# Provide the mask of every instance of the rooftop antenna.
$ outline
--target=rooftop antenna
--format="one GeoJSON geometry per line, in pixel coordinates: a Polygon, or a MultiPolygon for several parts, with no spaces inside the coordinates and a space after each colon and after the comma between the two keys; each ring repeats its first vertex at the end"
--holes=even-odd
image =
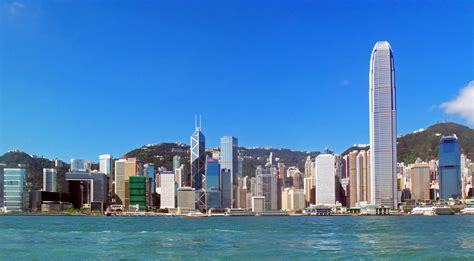
{"type": "Polygon", "coordinates": [[[195,129],[199,128],[197,126],[197,115],[195,115],[195,129]]]}
{"type": "Polygon", "coordinates": [[[201,131],[202,127],[202,122],[201,115],[199,115],[199,128],[201,131]]]}

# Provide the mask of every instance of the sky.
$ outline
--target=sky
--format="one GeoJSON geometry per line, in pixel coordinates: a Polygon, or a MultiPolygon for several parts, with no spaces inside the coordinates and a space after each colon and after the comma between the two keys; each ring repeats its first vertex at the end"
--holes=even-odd
{"type": "Polygon", "coordinates": [[[241,146],[268,146],[307,151],[330,149],[340,153],[353,144],[369,143],[368,83],[370,55],[376,41],[389,40],[394,53],[396,76],[398,134],[404,134],[447,120],[474,127],[474,5],[472,1],[171,1],[48,1],[0,0],[0,154],[15,149],[50,158],[83,158],[96,161],[99,155],[109,153],[117,157],[146,144],[180,141],[189,144],[189,138],[194,130],[195,115],[202,115],[202,127],[207,147],[217,147],[221,136],[236,136],[241,146]]]}

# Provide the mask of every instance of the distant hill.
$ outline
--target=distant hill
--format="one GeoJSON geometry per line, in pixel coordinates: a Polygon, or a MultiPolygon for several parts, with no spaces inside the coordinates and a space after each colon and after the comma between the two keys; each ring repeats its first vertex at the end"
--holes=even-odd
{"type": "MultiPolygon", "coordinates": [[[[10,151],[1,156],[0,157],[0,163],[5,163],[7,168],[13,168],[18,167],[18,164],[22,164],[27,170],[27,175],[26,179],[27,189],[36,189],[38,190],[42,188],[43,182],[42,178],[43,172],[43,168],[50,168],[54,167],[54,162],[46,158],[38,157],[30,155],[24,152],[18,151],[10,151]]],[[[69,168],[67,164],[61,168],[58,168],[58,174],[57,178],[59,191],[66,191],[65,174],[69,168]]]]}
{"type": "MultiPolygon", "coordinates": [[[[438,123],[427,128],[416,131],[412,133],[400,136],[397,140],[397,157],[399,162],[412,163],[419,157],[423,160],[427,161],[438,158],[438,147],[441,136],[444,136],[456,134],[459,140],[461,146],[461,150],[469,159],[474,159],[474,130],[468,127],[458,124],[449,122],[447,123],[438,123]]],[[[345,155],[351,151],[363,149],[365,150],[369,149],[369,146],[352,146],[341,154],[345,155]]]]}
{"type": "MultiPolygon", "coordinates": [[[[407,163],[412,163],[419,157],[424,160],[437,159],[439,141],[442,135],[449,135],[456,134],[460,141],[462,152],[467,155],[469,159],[474,159],[474,130],[462,125],[454,123],[440,123],[431,126],[425,129],[398,137],[398,160],[407,163]]],[[[273,152],[274,157],[279,158],[284,162],[286,166],[297,166],[302,172],[304,169],[304,163],[307,156],[316,157],[320,152],[315,151],[311,152],[293,151],[288,149],[268,148],[258,147],[250,148],[240,147],[239,149],[244,158],[243,171],[243,176],[254,176],[255,172],[256,166],[265,164],[270,153],[273,152]]],[[[189,167],[189,145],[181,143],[162,143],[143,146],[124,154],[129,157],[135,157],[144,163],[154,163],[158,167],[163,166],[171,171],[172,168],[172,160],[173,156],[178,155],[182,157],[182,163],[189,167]]],[[[54,166],[54,162],[45,158],[33,156],[21,151],[12,151],[0,156],[0,163],[5,163],[9,167],[17,167],[19,163],[26,165],[27,171],[27,184],[28,188],[37,189],[41,189],[42,185],[42,168],[49,168],[54,166]]],[[[70,166],[66,163],[62,168],[58,169],[58,186],[62,192],[66,189],[65,174],[70,166]]],[[[352,146],[342,153],[344,155],[355,149],[369,149],[368,145],[352,146]]],[[[97,169],[97,164],[94,164],[92,168],[97,169]]]]}

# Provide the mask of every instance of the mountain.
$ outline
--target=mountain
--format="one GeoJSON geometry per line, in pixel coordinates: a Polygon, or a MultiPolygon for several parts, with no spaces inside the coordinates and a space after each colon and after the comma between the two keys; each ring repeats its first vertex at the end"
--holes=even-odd
{"type": "MultiPolygon", "coordinates": [[[[446,136],[456,134],[459,140],[461,146],[461,150],[469,159],[474,159],[474,130],[468,127],[455,123],[447,122],[445,123],[439,123],[431,126],[425,129],[421,129],[405,135],[399,136],[397,140],[397,158],[399,162],[414,163],[418,157],[426,161],[437,159],[439,142],[442,136],[446,136]]],[[[353,145],[341,154],[345,155],[351,151],[364,149],[365,150],[369,149],[370,145],[353,145]]]]}
{"type": "MultiPolygon", "coordinates": [[[[14,168],[21,164],[25,167],[27,171],[26,178],[26,183],[27,189],[41,189],[43,185],[43,168],[54,168],[54,161],[44,158],[28,154],[24,152],[15,150],[16,151],[10,151],[1,156],[0,157],[0,163],[5,163],[7,168],[14,168]]],[[[66,191],[66,187],[65,174],[69,168],[69,165],[65,164],[62,168],[57,168],[58,172],[57,178],[59,191],[66,191]]]]}
{"type": "MultiPolygon", "coordinates": [[[[417,131],[398,137],[398,161],[408,163],[412,163],[419,157],[424,160],[437,159],[439,141],[442,135],[451,135],[456,134],[460,142],[462,152],[471,159],[474,159],[474,130],[468,127],[454,123],[439,123],[417,131]]],[[[264,165],[267,161],[268,157],[271,151],[275,157],[279,158],[284,162],[286,166],[297,166],[302,172],[304,169],[304,162],[308,156],[315,157],[320,153],[316,151],[310,152],[294,151],[287,149],[256,147],[251,148],[241,147],[238,149],[244,158],[243,167],[243,176],[255,176],[255,170],[257,165],[264,165]]],[[[142,163],[154,163],[158,167],[163,166],[171,171],[172,168],[172,156],[179,155],[182,159],[181,163],[189,167],[189,145],[181,143],[161,143],[146,145],[126,153],[126,156],[138,158],[142,163]]],[[[54,161],[44,158],[30,155],[24,152],[18,151],[10,151],[0,157],[0,163],[4,163],[9,167],[16,167],[20,164],[24,164],[27,169],[27,175],[26,179],[28,188],[37,189],[42,189],[42,168],[49,168],[54,166],[54,161]]],[[[66,190],[65,174],[70,166],[66,163],[62,168],[58,168],[58,184],[60,191],[66,190]]],[[[368,149],[369,145],[354,145],[341,154],[344,155],[355,149],[368,149]]],[[[208,149],[207,153],[210,157],[213,153],[208,149]]],[[[97,164],[93,164],[93,168],[98,169],[97,164]]]]}
{"type": "Polygon", "coordinates": [[[397,153],[398,161],[408,163],[413,163],[418,157],[427,161],[433,159],[437,159],[439,142],[442,135],[451,135],[456,134],[459,140],[461,146],[461,150],[469,159],[474,159],[474,130],[468,127],[454,123],[449,122],[445,123],[439,123],[431,126],[425,129],[416,131],[398,138],[397,153]]]}

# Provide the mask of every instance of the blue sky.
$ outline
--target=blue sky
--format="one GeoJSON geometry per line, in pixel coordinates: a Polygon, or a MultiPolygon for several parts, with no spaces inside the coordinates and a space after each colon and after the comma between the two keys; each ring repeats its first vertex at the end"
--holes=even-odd
{"type": "Polygon", "coordinates": [[[473,22],[474,10],[472,1],[407,1],[387,2],[277,1],[120,1],[113,4],[109,1],[0,1],[0,20],[0,154],[14,148],[45,157],[97,159],[99,154],[110,153],[117,157],[140,145],[170,141],[188,142],[193,131],[195,114],[201,114],[208,147],[218,146],[220,136],[231,135],[238,137],[240,145],[284,147],[296,150],[322,150],[328,147],[339,152],[356,143],[369,143],[368,102],[368,76],[370,55],[376,40],[388,40],[393,48],[395,58],[398,106],[398,134],[404,134],[446,119],[473,127],[471,98],[474,92],[474,63],[473,22]]]}

